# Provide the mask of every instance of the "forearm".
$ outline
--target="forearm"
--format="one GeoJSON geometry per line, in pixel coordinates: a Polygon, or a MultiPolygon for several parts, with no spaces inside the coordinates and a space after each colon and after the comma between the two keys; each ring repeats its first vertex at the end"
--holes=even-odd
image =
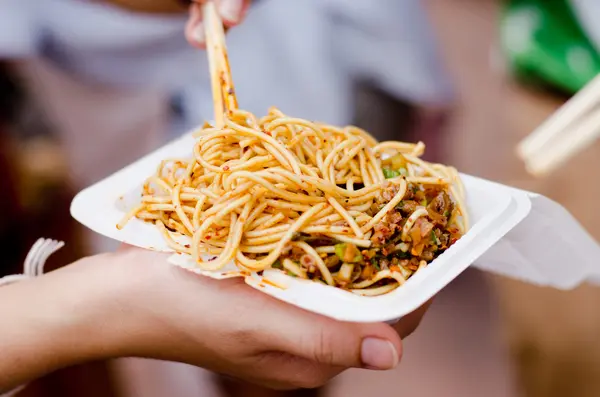
{"type": "Polygon", "coordinates": [[[165,14],[180,13],[187,10],[186,1],[182,0],[103,0],[107,2],[128,10],[137,12],[154,13],[165,14]]]}
{"type": "MultiPolygon", "coordinates": [[[[61,368],[114,355],[117,335],[111,331],[113,327],[98,324],[99,316],[103,315],[94,300],[86,297],[94,296],[95,292],[81,287],[77,270],[65,269],[34,280],[22,282],[0,288],[0,393],[61,368]]],[[[105,320],[110,319],[108,312],[105,320]]]]}
{"type": "Polygon", "coordinates": [[[59,343],[53,343],[57,336],[55,326],[45,318],[46,313],[41,318],[37,318],[37,311],[44,309],[35,307],[37,303],[31,298],[26,301],[22,300],[26,295],[24,285],[14,285],[9,287],[3,287],[0,291],[0,316],[3,320],[0,324],[0,346],[2,353],[0,357],[0,391],[5,391],[58,368],[69,365],[69,352],[59,343]]]}

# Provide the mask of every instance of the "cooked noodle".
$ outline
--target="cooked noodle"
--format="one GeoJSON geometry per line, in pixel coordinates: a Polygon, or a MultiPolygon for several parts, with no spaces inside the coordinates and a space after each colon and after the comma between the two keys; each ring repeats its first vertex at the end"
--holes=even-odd
{"type": "Polygon", "coordinates": [[[197,138],[191,159],[173,159],[162,161],[157,170],[144,185],[141,204],[132,209],[117,226],[121,228],[134,217],[156,224],[170,247],[177,252],[190,254],[201,269],[217,271],[233,260],[241,270],[257,272],[276,267],[292,276],[316,280],[364,295],[379,295],[393,290],[455,242],[468,229],[468,219],[464,204],[464,189],[455,168],[420,160],[425,148],[422,143],[378,142],[366,132],[356,127],[340,128],[290,117],[273,108],[260,121],[252,114],[239,110],[232,110],[221,129],[207,125],[193,135],[197,138]],[[181,235],[188,236],[189,244],[182,244],[181,235]]]}

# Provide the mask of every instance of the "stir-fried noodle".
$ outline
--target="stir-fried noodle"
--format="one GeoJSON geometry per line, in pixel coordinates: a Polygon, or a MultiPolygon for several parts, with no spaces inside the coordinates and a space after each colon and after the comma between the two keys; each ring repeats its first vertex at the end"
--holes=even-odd
{"type": "Polygon", "coordinates": [[[464,234],[468,227],[468,219],[464,204],[464,189],[455,168],[420,160],[425,148],[423,143],[378,142],[366,132],[356,127],[340,128],[287,116],[275,108],[259,121],[253,114],[239,110],[231,111],[222,129],[207,126],[195,133],[196,141],[191,159],[165,159],[144,185],[141,204],[130,211],[117,227],[122,227],[133,217],[155,223],[172,249],[192,256],[203,270],[219,270],[233,260],[242,271],[258,272],[271,268],[278,268],[293,276],[313,280],[369,296],[384,294],[403,284],[412,274],[432,261],[464,234]],[[184,244],[176,235],[189,236],[189,244],[184,244]]]}

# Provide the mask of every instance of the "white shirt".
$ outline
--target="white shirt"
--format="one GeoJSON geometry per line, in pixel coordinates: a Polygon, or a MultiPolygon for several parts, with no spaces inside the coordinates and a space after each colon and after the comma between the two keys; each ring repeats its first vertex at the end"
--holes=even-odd
{"type": "MultiPolygon", "coordinates": [[[[276,105],[286,113],[341,125],[350,121],[352,78],[369,79],[399,97],[418,103],[437,103],[447,101],[452,95],[451,88],[436,56],[435,45],[419,0],[379,0],[375,2],[344,0],[266,0],[253,7],[247,22],[231,31],[228,40],[233,75],[241,106],[257,114],[264,114],[269,106],[276,105]]],[[[158,87],[183,96],[189,126],[211,117],[212,105],[205,54],[188,46],[183,38],[184,16],[153,16],[130,13],[111,6],[82,0],[0,0],[4,2],[0,16],[0,56],[11,57],[40,55],[46,57],[77,78],[108,84],[158,87]]]]}

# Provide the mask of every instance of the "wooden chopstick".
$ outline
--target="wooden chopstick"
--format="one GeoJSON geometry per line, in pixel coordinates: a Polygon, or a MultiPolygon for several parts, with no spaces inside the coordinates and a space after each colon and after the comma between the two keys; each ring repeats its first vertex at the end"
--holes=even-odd
{"type": "Polygon", "coordinates": [[[532,175],[540,176],[550,173],[564,163],[591,144],[600,136],[600,113],[595,109],[600,107],[600,75],[598,75],[570,100],[531,134],[518,145],[517,153],[526,164],[527,169],[532,175]]]}
{"type": "Polygon", "coordinates": [[[555,137],[559,135],[573,123],[600,104],[600,73],[581,90],[530,135],[519,144],[518,151],[522,157],[527,157],[534,152],[540,150],[555,137]]]}
{"type": "Polygon", "coordinates": [[[205,27],[206,41],[211,81],[216,127],[223,128],[225,124],[225,116],[229,111],[237,109],[238,105],[231,73],[227,51],[225,37],[225,30],[221,19],[213,1],[207,1],[202,8],[205,27]]]}
{"type": "Polygon", "coordinates": [[[591,145],[598,138],[600,138],[600,107],[568,126],[568,129],[564,130],[562,134],[555,137],[550,144],[544,146],[542,150],[534,152],[526,158],[526,168],[531,175],[542,176],[548,174],[558,168],[563,164],[591,145]]]}

